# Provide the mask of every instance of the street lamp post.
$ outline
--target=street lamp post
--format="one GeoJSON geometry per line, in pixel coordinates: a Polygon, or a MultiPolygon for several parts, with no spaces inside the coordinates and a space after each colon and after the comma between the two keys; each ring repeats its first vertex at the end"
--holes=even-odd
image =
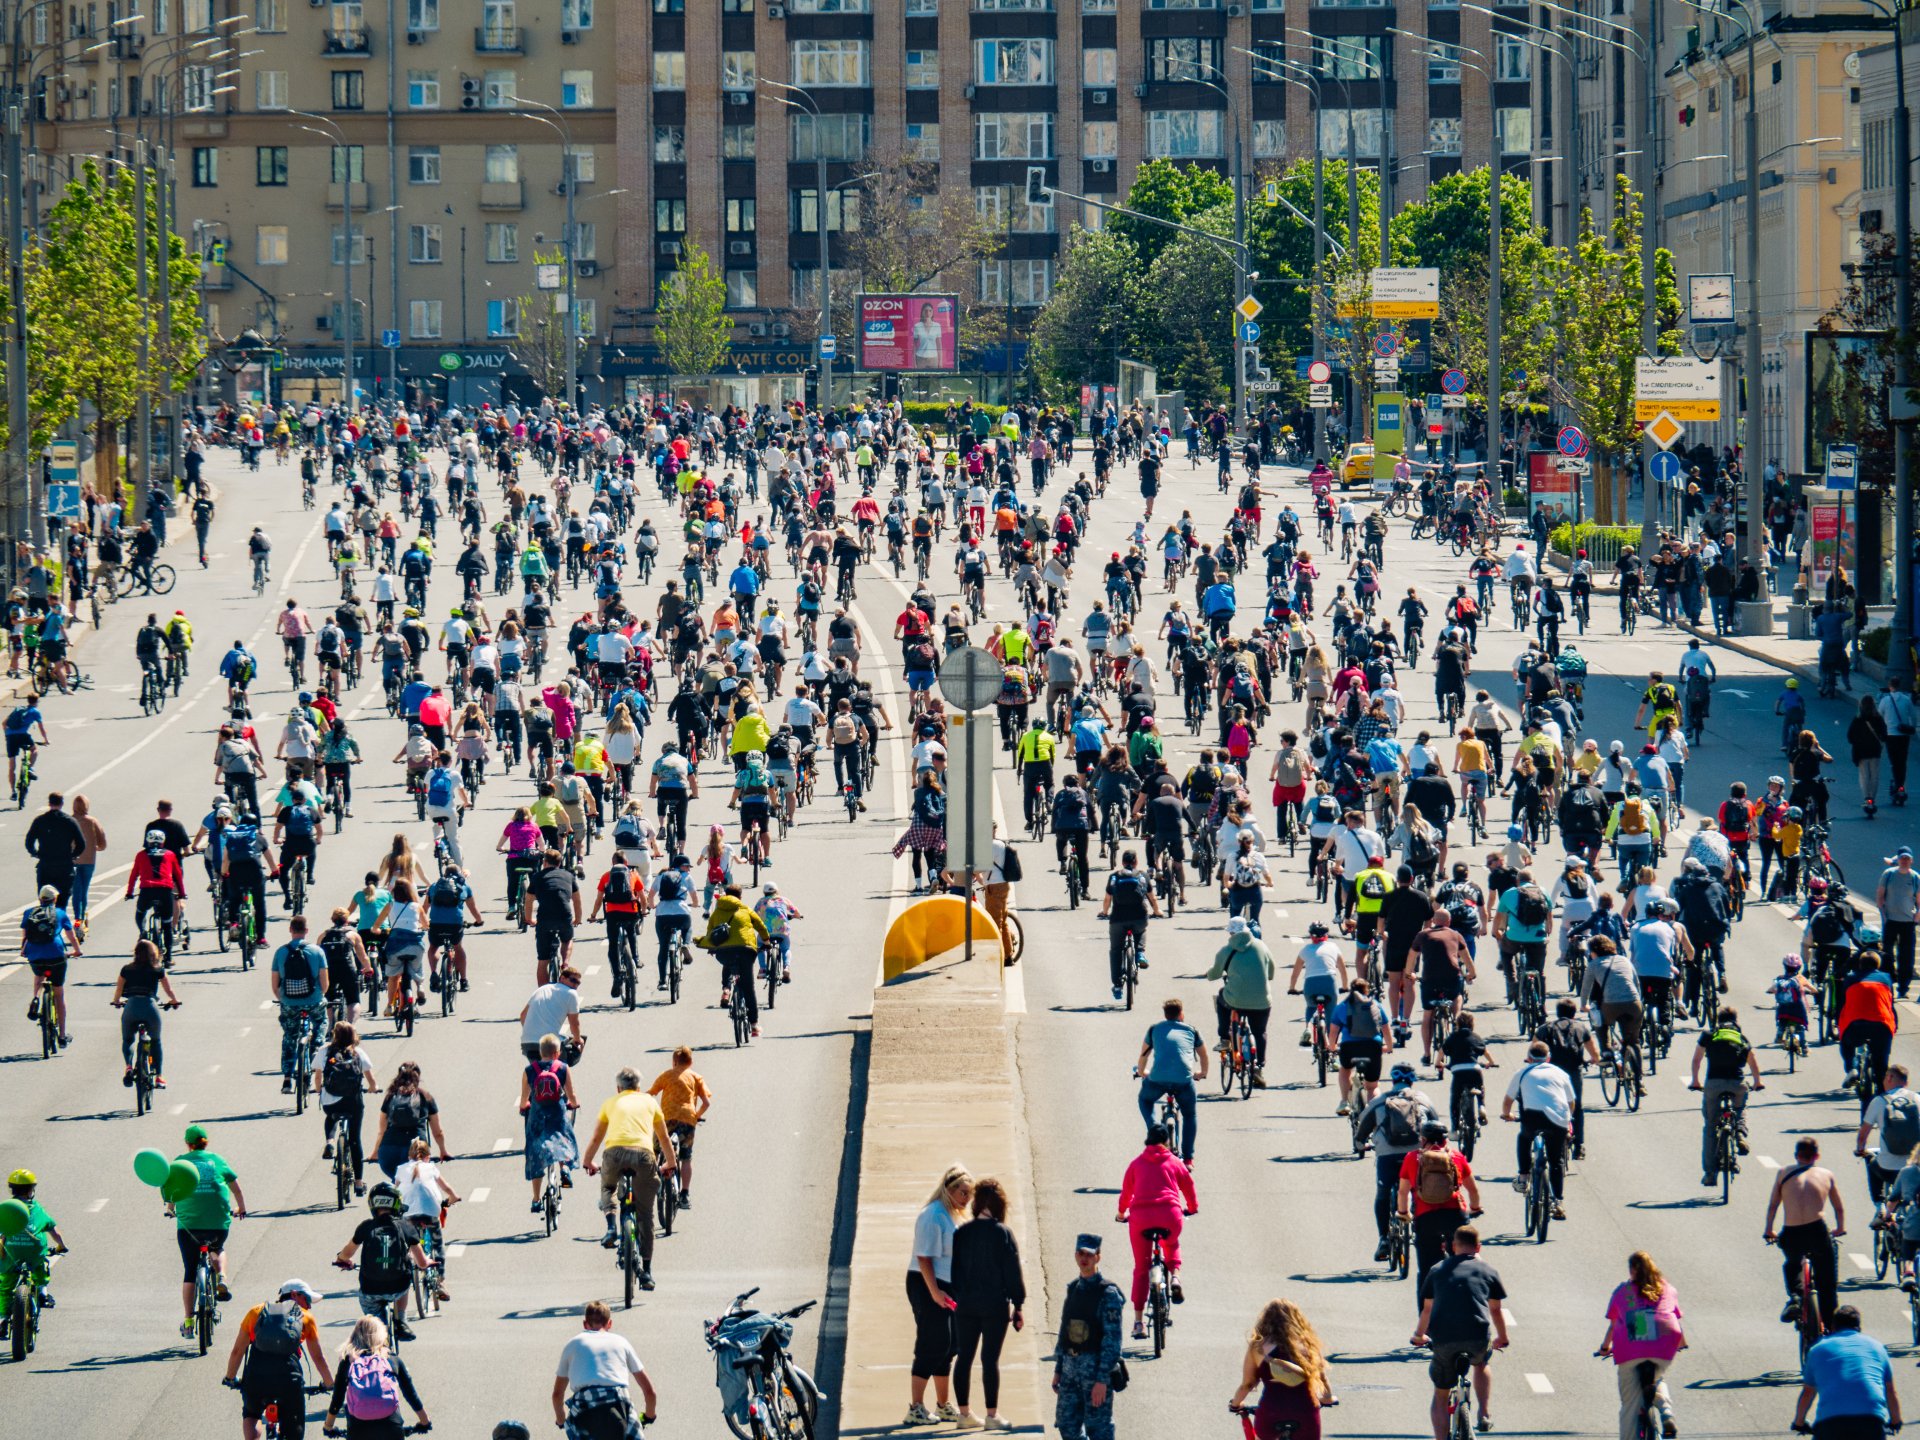
{"type": "Polygon", "coordinates": [[[354,350],[353,269],[355,260],[353,241],[353,177],[352,153],[339,126],[324,116],[291,109],[288,113],[312,120],[325,127],[324,131],[308,126],[295,127],[332,140],[338,145],[342,175],[343,237],[342,256],[344,303],[342,308],[343,406],[348,415],[353,413],[356,393],[354,381],[354,350]]]}
{"type": "Polygon", "coordinates": [[[551,114],[555,119],[545,120],[542,116],[530,115],[526,118],[541,120],[560,132],[563,142],[562,180],[565,191],[566,213],[563,251],[566,268],[565,278],[566,316],[563,330],[566,352],[566,406],[572,408],[577,407],[578,368],[576,232],[575,159],[570,124],[562,111],[546,103],[515,97],[516,107],[531,107],[551,114]]]}

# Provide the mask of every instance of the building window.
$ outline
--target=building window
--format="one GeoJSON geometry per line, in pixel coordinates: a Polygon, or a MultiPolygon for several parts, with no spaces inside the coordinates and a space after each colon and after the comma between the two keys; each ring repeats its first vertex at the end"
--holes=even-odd
{"type": "Polygon", "coordinates": [[[1052,260],[1043,258],[1025,258],[1012,260],[1012,302],[1019,306],[1043,306],[1050,297],[1052,260]]]}
{"type": "Polygon", "coordinates": [[[722,158],[729,160],[754,160],[757,154],[756,126],[751,123],[727,125],[723,127],[722,142],[722,158]]]}
{"type": "Polygon", "coordinates": [[[906,13],[910,15],[937,15],[939,0],[906,0],[906,13]]]}
{"type": "Polygon", "coordinates": [[[516,263],[518,258],[518,226],[516,222],[490,222],[485,225],[485,241],[486,259],[488,263],[516,263]]]}
{"type": "Polygon", "coordinates": [[[728,198],[725,203],[725,227],[729,234],[753,234],[757,227],[757,201],[752,198],[728,198]]]}
{"type": "Polygon", "coordinates": [[[1284,120],[1254,120],[1252,127],[1252,149],[1255,159],[1282,159],[1286,153],[1286,128],[1284,120]]]}
{"type": "Polygon", "coordinates": [[[684,0],[653,0],[653,9],[655,14],[684,14],[684,0]]]}
{"type": "Polygon", "coordinates": [[[186,67],[181,73],[182,108],[189,111],[205,111],[213,108],[215,83],[213,66],[196,65],[186,67]]]}
{"type": "Polygon", "coordinates": [[[976,40],[974,78],[980,85],[1052,85],[1054,78],[1054,41],[1048,38],[997,38],[976,40]]]}
{"type": "MultiPolygon", "coordinates": [[[[829,189],[827,197],[827,227],[829,232],[860,230],[860,198],[858,192],[829,189]]],[[[800,233],[817,233],[818,224],[817,192],[811,187],[791,191],[790,230],[800,233]]]]}
{"type": "Polygon", "coordinates": [[[406,29],[415,32],[429,32],[438,31],[440,27],[440,0],[408,0],[406,29]]]}
{"type": "Polygon", "coordinates": [[[1050,112],[1000,112],[974,115],[974,158],[980,160],[1011,159],[1053,159],[1055,115],[1050,112]]]}
{"type": "Polygon", "coordinates": [[[421,110],[432,110],[440,108],[441,100],[440,82],[437,70],[408,69],[408,104],[410,109],[421,110]]]}
{"type": "Polygon", "coordinates": [[[410,146],[407,153],[408,183],[414,185],[438,185],[442,179],[440,146],[410,146]]]}
{"type": "Polygon", "coordinates": [[[684,198],[657,198],[655,204],[655,231],[657,235],[672,236],[682,234],[686,231],[686,203],[684,198]]]}
{"type": "Polygon", "coordinates": [[[442,302],[438,300],[413,300],[409,306],[409,330],[411,338],[419,340],[436,340],[442,337],[442,302]]]}
{"type": "Polygon", "coordinates": [[[516,338],[518,334],[519,314],[518,302],[514,300],[488,300],[487,305],[487,333],[490,338],[516,338]]]}
{"type": "Polygon", "coordinates": [[[872,8],[871,0],[790,0],[790,10],[796,14],[839,14],[870,13],[872,8]]]}
{"type": "Polygon", "coordinates": [[[288,169],[289,149],[285,146],[256,147],[256,184],[263,187],[285,187],[288,183],[288,169]]]}
{"type": "Polygon", "coordinates": [[[1320,8],[1389,8],[1393,0],[1312,0],[1313,4],[1320,8]]]}
{"type": "Polygon", "coordinates": [[[336,145],[330,148],[330,181],[336,184],[365,182],[364,162],[364,147],[357,145],[341,147],[336,145]]]}
{"type": "Polygon", "coordinates": [[[653,158],[656,163],[684,163],[686,158],[684,126],[656,124],[653,128],[653,158]]]}
{"type": "Polygon", "coordinates": [[[577,222],[573,230],[571,253],[574,261],[593,261],[597,259],[597,225],[593,222],[577,222]]]}
{"type": "Polygon", "coordinates": [[[1250,48],[1254,52],[1251,61],[1251,79],[1254,84],[1281,84],[1286,82],[1286,72],[1283,62],[1288,58],[1284,41],[1274,40],[1256,40],[1250,48]]]}
{"type": "Polygon", "coordinates": [[[817,117],[796,111],[791,117],[790,134],[790,159],[797,161],[825,160],[830,161],[848,161],[862,159],[866,154],[871,132],[871,117],[864,114],[828,114],[817,117]]]}
{"type": "Polygon", "coordinates": [[[502,69],[491,69],[484,72],[482,92],[482,107],[489,109],[512,109],[517,107],[517,75],[515,71],[502,69]]]}
{"type": "Polygon", "coordinates": [[[724,90],[753,90],[756,84],[757,70],[756,52],[752,50],[723,51],[721,84],[724,90]]]}
{"type": "Polygon", "coordinates": [[[907,50],[905,58],[905,84],[907,89],[938,89],[940,81],[938,50],[907,50]]]}
{"type": "Polygon", "coordinates": [[[1116,9],[1115,0],[1081,0],[1081,8],[1084,13],[1114,13],[1116,9]]]}
{"type": "Polygon", "coordinates": [[[1083,123],[1081,152],[1084,159],[1113,159],[1117,157],[1117,121],[1090,121],[1083,123]]]}
{"type": "MultiPolygon", "coordinates": [[[[181,0],[182,29],[186,32],[204,31],[212,29],[213,19],[211,0],[181,0]]],[[[87,23],[85,33],[92,33],[97,21],[90,4],[87,14],[87,23]]],[[[73,32],[74,28],[71,24],[68,31],[73,32]]]]}
{"type": "Polygon", "coordinates": [[[757,271],[752,269],[728,269],[725,273],[726,303],[729,308],[750,308],[758,305],[757,288],[757,271]]]}
{"type": "Polygon", "coordinates": [[[1221,112],[1211,110],[1149,111],[1147,118],[1147,153],[1154,158],[1214,158],[1223,154],[1223,129],[1221,112]]]}
{"type": "Polygon", "coordinates": [[[1314,67],[1319,74],[1338,80],[1348,81],[1391,77],[1388,61],[1391,53],[1385,36],[1321,36],[1314,50],[1314,67]]]}
{"type": "Polygon", "coordinates": [[[1460,56],[1456,53],[1429,51],[1427,62],[1429,84],[1459,84],[1461,80],[1460,56]]]}
{"type": "Polygon", "coordinates": [[[940,157],[940,133],[941,127],[939,122],[907,123],[905,128],[906,146],[909,158],[921,161],[937,162],[940,157]]]}
{"type": "Polygon", "coordinates": [[[1496,80],[1504,82],[1523,82],[1531,79],[1533,48],[1524,39],[1511,33],[1497,32],[1495,36],[1496,44],[1496,80]]]}
{"type": "Polygon", "coordinates": [[[1377,157],[1380,152],[1380,115],[1378,109],[1362,109],[1350,110],[1330,109],[1319,112],[1322,148],[1328,155],[1343,156],[1347,153],[1350,139],[1355,157],[1377,157]]]}
{"type": "MultiPolygon", "coordinates": [[[[258,0],[251,8],[254,18],[254,29],[261,34],[284,33],[287,29],[286,0],[258,0]]],[[[167,34],[169,4],[162,0],[145,8],[152,17],[153,33],[157,36],[167,34]]],[[[50,10],[44,8],[36,11],[36,43],[44,45],[48,42],[44,33],[45,19],[50,10]]]]}
{"type": "Polygon", "coordinates": [[[685,51],[674,51],[656,50],[653,55],[653,85],[656,90],[681,91],[685,89],[686,61],[685,51]]]}
{"type": "Polygon", "coordinates": [[[331,77],[331,97],[333,109],[355,111],[364,109],[364,84],[365,76],[362,70],[348,71],[333,71],[331,77]]]}
{"type": "Polygon", "coordinates": [[[1113,48],[1087,48],[1083,52],[1083,85],[1090,87],[1114,86],[1117,82],[1117,50],[1113,48]]]}
{"type": "Polygon", "coordinates": [[[417,224],[408,226],[409,262],[415,264],[440,264],[443,258],[442,241],[442,226],[438,224],[417,224]]]}
{"type": "Polygon", "coordinates": [[[1219,8],[1218,0],[1149,0],[1148,8],[1159,10],[1209,10],[1219,8]]]}
{"type": "Polygon", "coordinates": [[[256,110],[283,110],[288,108],[288,72],[281,70],[263,70],[256,73],[256,110]]]}
{"type": "Polygon", "coordinates": [[[1462,152],[1462,120],[1457,117],[1430,117],[1428,124],[1428,152],[1437,156],[1460,156],[1462,152]]]}
{"type": "Polygon", "coordinates": [[[261,225],[256,227],[256,243],[255,264],[263,266],[285,266],[289,259],[289,227],[285,225],[261,225]]]}
{"type": "Polygon", "coordinates": [[[562,0],[561,13],[561,25],[563,30],[578,31],[590,30],[594,27],[595,11],[594,0],[562,0]]]}
{"type": "Polygon", "coordinates": [[[587,69],[572,69],[562,71],[561,84],[561,107],[568,109],[583,109],[592,108],[594,103],[593,72],[587,69]]]}
{"type": "Polygon", "coordinates": [[[1147,75],[1151,82],[1190,82],[1203,79],[1216,81],[1220,78],[1221,40],[1192,37],[1156,37],[1149,41],[1147,75]]]}
{"type": "Polygon", "coordinates": [[[194,147],[192,151],[192,185],[196,188],[208,188],[218,186],[218,149],[214,147],[194,147]]]}
{"type": "Polygon", "coordinates": [[[518,40],[515,0],[483,0],[480,28],[488,48],[507,50],[515,48],[518,40]]]}
{"type": "Polygon", "coordinates": [[[868,84],[869,41],[856,39],[804,39],[791,42],[791,74],[795,85],[802,87],[862,87],[868,84]]]}
{"type": "Polygon", "coordinates": [[[1051,0],[973,0],[973,9],[977,11],[1019,12],[1050,12],[1055,8],[1051,0]]]}
{"type": "MultiPolygon", "coordinates": [[[[347,248],[348,234],[344,228],[337,227],[331,232],[330,263],[336,266],[341,265],[347,248]]],[[[367,257],[365,230],[356,225],[351,231],[352,255],[351,264],[355,266],[365,265],[367,257]]]]}
{"type": "Polygon", "coordinates": [[[517,145],[497,145],[486,145],[484,153],[484,179],[486,183],[517,183],[520,178],[517,145]]]}
{"type": "Polygon", "coordinates": [[[563,158],[570,166],[568,173],[575,183],[592,183],[596,177],[597,167],[595,151],[592,146],[574,146],[570,152],[563,150],[563,158]]]}
{"type": "Polygon", "coordinates": [[[1519,154],[1530,153],[1533,147],[1532,113],[1529,106],[1499,107],[1495,111],[1495,134],[1502,154],[1519,154]]]}
{"type": "Polygon", "coordinates": [[[1029,205],[1025,198],[1024,187],[992,186],[977,186],[975,190],[976,215],[986,224],[997,230],[1011,229],[1015,233],[1046,234],[1054,231],[1054,210],[1051,205],[1039,206],[1029,205]],[[1011,209],[1010,226],[1008,210],[1009,205],[1011,209]]]}
{"type": "Polygon", "coordinates": [[[590,298],[580,297],[575,299],[575,336],[590,337],[597,333],[597,300],[590,298]]]}

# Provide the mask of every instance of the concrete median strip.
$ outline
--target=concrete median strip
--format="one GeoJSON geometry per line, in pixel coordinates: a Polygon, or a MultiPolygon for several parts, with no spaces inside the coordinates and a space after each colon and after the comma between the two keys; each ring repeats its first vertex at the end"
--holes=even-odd
{"type": "MultiPolygon", "coordinates": [[[[1047,1423],[1052,1413],[1044,1333],[1048,1299],[1040,1293],[1039,1241],[1033,1230],[1034,1202],[1030,1143],[1015,1066],[1013,1030],[996,958],[965,963],[956,956],[911,971],[875,992],[858,1195],[858,1219],[851,1264],[841,1434],[898,1429],[909,1402],[906,1380],[913,1328],[904,1289],[915,1219],[947,1166],[959,1161],[977,1177],[993,1175],[1006,1184],[1029,1291],[1025,1330],[1008,1332],[1002,1359],[1001,1412],[1022,1429],[1047,1423]]],[[[983,1413],[977,1382],[973,1398],[975,1414],[983,1413]]]]}

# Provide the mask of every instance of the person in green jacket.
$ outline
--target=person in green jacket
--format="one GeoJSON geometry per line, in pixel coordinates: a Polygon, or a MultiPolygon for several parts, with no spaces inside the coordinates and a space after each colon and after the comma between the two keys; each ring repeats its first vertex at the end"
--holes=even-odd
{"type": "Polygon", "coordinates": [[[1276,972],[1273,955],[1241,916],[1228,921],[1228,942],[1218,951],[1206,979],[1225,979],[1215,999],[1222,1059],[1227,1058],[1232,1011],[1245,1015],[1254,1040],[1255,1052],[1254,1087],[1265,1087],[1264,1066],[1267,1055],[1267,1030],[1271,1007],[1270,984],[1276,972]]]}
{"type": "Polygon", "coordinates": [[[1146,716],[1128,738],[1129,763],[1138,771],[1141,767],[1146,758],[1160,759],[1164,754],[1164,745],[1152,716],[1146,716]]]}

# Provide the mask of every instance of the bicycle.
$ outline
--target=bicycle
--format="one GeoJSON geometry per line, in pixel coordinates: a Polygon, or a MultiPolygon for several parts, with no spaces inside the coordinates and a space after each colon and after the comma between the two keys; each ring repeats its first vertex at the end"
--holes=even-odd
{"type": "Polygon", "coordinates": [[[304,1113],[311,1084],[313,1051],[319,1041],[312,1009],[302,1009],[296,1030],[292,1077],[296,1116],[304,1113]]]}
{"type": "MultiPolygon", "coordinates": [[[[541,1200],[544,1234],[549,1238],[556,1232],[562,1205],[561,1195],[566,1172],[561,1160],[555,1159],[548,1163],[541,1200]]],[[[629,1177],[623,1177],[623,1184],[630,1184],[629,1177]]]]}
{"type": "MultiPolygon", "coordinates": [[[[145,1022],[138,1022],[135,1031],[132,1082],[136,1103],[136,1117],[143,1115],[152,1109],[152,1098],[159,1075],[154,1061],[155,1041],[151,1029],[145,1022]]],[[[178,1009],[177,1003],[161,1002],[161,1009],[178,1009]]]]}
{"type": "Polygon", "coordinates": [[[683,973],[686,961],[685,939],[680,931],[676,930],[669,934],[667,945],[667,976],[669,1003],[676,1004],[680,996],[683,973]]]}
{"type": "Polygon", "coordinates": [[[1602,1054],[1598,1077],[1603,1101],[1611,1108],[1617,1107],[1624,1098],[1629,1114],[1639,1109],[1643,1093],[1640,1050],[1637,1044],[1625,1044],[1617,1051],[1610,1047],[1602,1054]]]}
{"type": "Polygon", "coordinates": [[[1171,1094],[1162,1094],[1155,1109],[1155,1123],[1164,1128],[1169,1136],[1166,1145],[1170,1153],[1177,1155],[1182,1154],[1182,1115],[1171,1094]]]}
{"type": "Polygon", "coordinates": [[[51,1058],[59,1053],[61,1046],[61,1028],[64,1022],[64,1002],[57,999],[55,990],[50,984],[44,990],[39,1012],[40,1032],[43,1059],[51,1058]]]}
{"type": "Polygon", "coordinates": [[[219,1321],[218,1302],[218,1283],[211,1248],[203,1243],[200,1247],[195,1269],[193,1322],[198,1353],[204,1356],[211,1347],[213,1332],[219,1321]]]}
{"type": "MultiPolygon", "coordinates": [[[[1544,1022],[1544,975],[1528,966],[1524,967],[1516,1005],[1520,1037],[1524,1039],[1533,1035],[1544,1022]]],[[[1515,959],[1524,963],[1524,957],[1516,952],[1515,959]]]]}
{"type": "Polygon", "coordinates": [[[17,759],[13,789],[13,798],[17,809],[24,809],[34,777],[34,764],[39,746],[37,742],[29,739],[17,759]]]}
{"type": "Polygon", "coordinates": [[[1471,1357],[1463,1353],[1455,1358],[1455,1374],[1448,1392],[1448,1440],[1472,1440],[1473,1432],[1471,1412],[1471,1357]]]}
{"type": "Polygon", "coordinates": [[[1386,1265],[1389,1273],[1397,1271],[1400,1279],[1409,1277],[1413,1249],[1412,1218],[1396,1211],[1389,1221],[1386,1265]]]}
{"type": "Polygon", "coordinates": [[[411,1267],[411,1284],[414,1300],[414,1312],[417,1318],[424,1319],[440,1313],[440,1294],[444,1287],[444,1242],[438,1224],[416,1222],[421,1247],[428,1260],[426,1268],[411,1267]]]}
{"type": "Polygon", "coordinates": [[[676,1128],[669,1127],[674,1152],[675,1168],[660,1176],[656,1196],[656,1223],[661,1236],[671,1235],[680,1206],[681,1186],[679,1166],[684,1163],[686,1142],[676,1128]]]}
{"type": "Polygon", "coordinates": [[[1221,1048],[1220,1082],[1223,1096],[1231,1094],[1237,1081],[1242,1099],[1248,1098],[1251,1094],[1256,1052],[1250,1025],[1243,1013],[1236,1010],[1229,1015],[1227,1044],[1221,1048]]]}
{"type": "Polygon", "coordinates": [[[733,988],[729,1008],[734,1042],[737,1048],[745,1046],[750,1040],[753,1027],[748,1015],[748,1002],[750,977],[743,977],[733,988]]]}
{"type": "Polygon", "coordinates": [[[1453,1117],[1452,1130],[1453,1142],[1464,1158],[1472,1161],[1479,1136],[1483,1127],[1481,1090],[1477,1087],[1466,1091],[1465,1103],[1460,1112],[1453,1117]]]}
{"type": "MultiPolygon", "coordinates": [[[[1721,1185],[1721,1204],[1729,1204],[1731,1180],[1739,1171],[1739,1120],[1732,1095],[1723,1093],[1717,1099],[1711,1125],[1714,1166],[1721,1185]]],[[[1883,1233],[1876,1229],[1875,1238],[1877,1247],[1883,1233]]],[[[1884,1265],[1880,1273],[1884,1277],[1884,1265]]]]}
{"type": "Polygon", "coordinates": [[[1174,916],[1179,901],[1184,895],[1184,876],[1175,869],[1175,861],[1170,850],[1162,849],[1154,861],[1154,886],[1156,895],[1170,920],[1174,916]]]}
{"type": "Polygon", "coordinates": [[[616,928],[611,932],[610,959],[615,971],[618,998],[630,1012],[637,1007],[637,916],[634,925],[616,928]]]}
{"type": "Polygon", "coordinates": [[[142,671],[140,702],[143,714],[149,716],[157,714],[164,708],[166,693],[165,681],[159,672],[150,665],[144,665],[142,671]]]}
{"type": "Polygon", "coordinates": [[[1526,1234],[1540,1244],[1546,1243],[1555,1203],[1551,1188],[1547,1147],[1543,1133],[1535,1133],[1530,1150],[1526,1190],[1526,1234]]]}
{"type": "Polygon", "coordinates": [[[1077,909],[1085,892],[1085,879],[1081,873],[1077,852],[1069,845],[1064,862],[1067,892],[1070,909],[1077,909]]]}
{"type": "Polygon", "coordinates": [[[1138,980],[1139,960],[1139,949],[1138,938],[1130,929],[1122,935],[1120,962],[1120,974],[1124,1000],[1124,1008],[1131,1011],[1134,1003],[1138,980]]]}
{"type": "Polygon", "coordinates": [[[1171,1294],[1173,1283],[1160,1243],[1172,1232],[1160,1227],[1151,1227],[1143,1233],[1149,1244],[1148,1265],[1147,1322],[1156,1358],[1163,1353],[1166,1345],[1166,1332],[1171,1325],[1171,1294]]]}
{"type": "Polygon", "coordinates": [[[335,1182],[336,1210],[344,1210],[354,1195],[354,1175],[348,1135],[348,1126],[345,1114],[336,1114],[330,1121],[328,1128],[328,1143],[331,1150],[333,1175],[335,1182]]]}
{"type": "Polygon", "coordinates": [[[623,1276],[624,1308],[631,1309],[637,1289],[652,1289],[651,1276],[644,1276],[639,1255],[632,1172],[622,1174],[616,1193],[617,1262],[623,1276]]]}

